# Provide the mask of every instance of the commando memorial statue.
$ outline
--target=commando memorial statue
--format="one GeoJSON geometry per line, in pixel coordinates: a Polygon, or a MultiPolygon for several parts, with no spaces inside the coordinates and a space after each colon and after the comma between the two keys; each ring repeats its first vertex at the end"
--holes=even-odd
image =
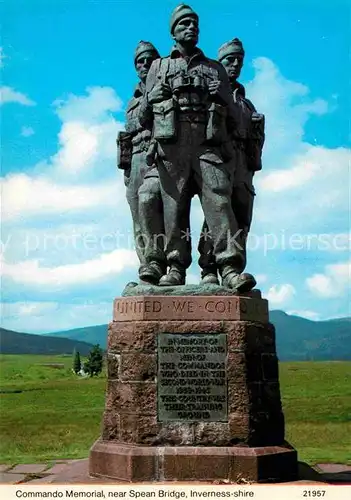
{"type": "Polygon", "coordinates": [[[216,61],[206,56],[199,47],[199,16],[189,5],[181,4],[171,12],[169,30],[175,44],[167,57],[161,57],[150,41],[139,41],[134,54],[134,64],[140,80],[127,107],[125,131],[118,135],[118,167],[124,171],[126,194],[132,217],[136,252],[140,261],[138,283],[129,283],[113,304],[113,318],[109,325],[107,357],[108,379],[101,437],[91,447],[88,472],[93,477],[119,481],[175,481],[274,482],[295,480],[297,476],[297,452],[285,439],[284,415],[282,410],[274,327],[269,321],[268,301],[262,297],[253,275],[246,272],[246,242],[251,226],[255,193],[253,185],[254,174],[262,168],[262,153],[265,137],[265,119],[246,96],[244,85],[238,82],[245,57],[243,44],[237,37],[220,45],[216,61]],[[186,285],[186,273],[192,262],[190,215],[191,203],[195,195],[199,198],[203,213],[201,236],[198,245],[201,279],[198,285],[186,285]]]}

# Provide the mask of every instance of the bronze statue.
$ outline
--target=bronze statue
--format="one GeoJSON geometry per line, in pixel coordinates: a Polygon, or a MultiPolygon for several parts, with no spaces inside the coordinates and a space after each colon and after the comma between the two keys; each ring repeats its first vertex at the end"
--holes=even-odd
{"type": "Polygon", "coordinates": [[[176,43],[169,56],[154,61],[147,76],[146,89],[139,115],[141,125],[153,130],[152,149],[159,173],[164,212],[168,274],[161,278],[159,285],[179,285],[185,283],[186,270],[191,261],[187,250],[188,238],[183,234],[181,221],[187,220],[194,186],[199,196],[206,219],[213,238],[213,254],[224,286],[236,289],[241,282],[240,274],[245,264],[245,253],[232,241],[239,228],[232,206],[232,194],[235,158],[230,135],[237,126],[237,119],[228,77],[221,63],[206,57],[197,46],[199,31],[199,17],[189,6],[182,4],[174,10],[171,17],[170,30],[176,43]]]}
{"type": "MultiPolygon", "coordinates": [[[[241,231],[237,239],[244,252],[243,270],[246,264],[246,242],[252,219],[254,196],[253,177],[254,173],[262,168],[261,158],[264,141],[264,115],[257,113],[253,104],[246,98],[245,89],[238,81],[243,65],[245,53],[242,42],[236,38],[220,46],[218,53],[218,58],[225,68],[229,78],[234,104],[237,109],[238,125],[232,132],[231,136],[235,152],[235,171],[232,195],[232,206],[241,231]]],[[[217,267],[213,253],[213,246],[206,222],[203,227],[198,249],[200,254],[199,264],[202,269],[202,278],[201,283],[218,283],[217,267]]]]}
{"type": "Polygon", "coordinates": [[[166,271],[166,264],[163,241],[154,238],[154,234],[164,234],[163,213],[158,171],[156,166],[147,164],[147,152],[150,145],[151,132],[140,125],[138,117],[139,110],[145,90],[146,77],[153,61],[160,57],[158,51],[150,42],[140,41],[136,48],[134,62],[140,81],[136,87],[132,98],[127,105],[126,116],[126,132],[120,132],[118,139],[119,151],[118,167],[124,170],[124,179],[126,187],[126,194],[132,216],[136,251],[141,264],[139,270],[139,276],[142,281],[154,284],[158,283],[159,279],[166,271]],[[145,246],[150,245],[150,241],[155,242],[153,246],[155,255],[151,266],[145,263],[145,246]],[[139,214],[152,214],[152,227],[144,226],[139,214]]]}

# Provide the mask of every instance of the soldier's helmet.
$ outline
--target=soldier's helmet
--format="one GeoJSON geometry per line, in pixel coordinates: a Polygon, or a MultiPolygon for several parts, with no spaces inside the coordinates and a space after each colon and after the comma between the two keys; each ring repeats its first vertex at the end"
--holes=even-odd
{"type": "Polygon", "coordinates": [[[231,54],[240,54],[245,55],[245,53],[242,42],[237,38],[235,38],[225,43],[219,48],[218,53],[218,60],[221,61],[226,57],[231,54]]]}
{"type": "Polygon", "coordinates": [[[175,8],[171,15],[170,24],[170,31],[173,36],[174,29],[176,25],[179,21],[185,17],[192,17],[196,18],[197,21],[199,21],[199,17],[198,16],[192,8],[188,5],[184,4],[181,4],[175,8]]]}
{"type": "Polygon", "coordinates": [[[147,41],[139,41],[139,42],[135,50],[134,57],[134,63],[136,63],[137,58],[144,53],[149,52],[155,54],[155,58],[159,58],[160,54],[152,43],[147,41]]]}

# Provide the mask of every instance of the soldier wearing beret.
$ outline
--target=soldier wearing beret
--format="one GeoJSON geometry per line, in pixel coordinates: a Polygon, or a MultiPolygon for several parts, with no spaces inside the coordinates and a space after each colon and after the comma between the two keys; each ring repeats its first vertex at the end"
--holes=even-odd
{"type": "MultiPolygon", "coordinates": [[[[253,183],[254,172],[262,169],[261,158],[264,141],[264,115],[257,113],[253,104],[246,96],[244,86],[238,82],[244,60],[245,53],[242,43],[237,37],[221,46],[218,52],[218,58],[225,68],[229,78],[234,104],[237,110],[238,126],[232,131],[231,135],[235,152],[235,170],[232,197],[232,205],[240,230],[237,240],[239,245],[243,248],[243,254],[246,262],[246,242],[252,219],[254,198],[255,194],[253,183]]],[[[200,258],[198,263],[202,269],[202,283],[218,283],[216,262],[213,253],[213,244],[207,232],[206,222],[203,227],[203,236],[200,240],[199,245],[200,258]]]]}
{"type": "Polygon", "coordinates": [[[190,255],[183,249],[187,239],[181,223],[189,212],[193,184],[198,193],[207,222],[213,236],[213,254],[225,287],[236,288],[243,268],[244,255],[240,248],[232,244],[232,236],[238,232],[238,224],[232,208],[231,197],[234,177],[233,152],[229,134],[236,126],[235,112],[228,77],[222,65],[216,61],[207,58],[197,46],[199,31],[199,16],[187,5],[181,4],[172,12],[170,28],[175,44],[170,56],[153,62],[146,81],[146,92],[139,114],[141,123],[152,130],[163,201],[166,241],[166,255],[169,273],[161,278],[160,285],[179,285],[185,282],[186,269],[190,264],[190,255]]]}
{"type": "Polygon", "coordinates": [[[138,117],[139,110],[145,90],[146,77],[153,61],[160,57],[158,51],[150,42],[140,41],[135,49],[134,61],[135,67],[140,80],[135,89],[134,94],[127,106],[126,115],[126,132],[120,132],[118,140],[119,150],[119,168],[123,169],[127,200],[129,204],[133,221],[134,238],[137,254],[140,261],[139,276],[142,281],[156,284],[165,272],[166,268],[164,249],[164,243],[163,238],[155,239],[154,235],[164,235],[163,212],[158,172],[155,165],[148,166],[146,158],[151,138],[151,132],[140,124],[138,117]],[[145,244],[153,246],[153,260],[151,265],[145,265],[145,244]],[[140,212],[151,219],[151,228],[140,221],[140,212]]]}

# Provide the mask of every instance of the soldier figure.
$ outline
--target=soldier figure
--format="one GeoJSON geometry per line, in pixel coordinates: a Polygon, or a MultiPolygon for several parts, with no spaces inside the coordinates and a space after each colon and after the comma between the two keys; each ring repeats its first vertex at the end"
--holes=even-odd
{"type": "Polygon", "coordinates": [[[136,48],[134,60],[136,70],[140,80],[127,107],[126,116],[126,132],[120,132],[117,142],[119,146],[119,154],[118,167],[123,169],[127,200],[129,204],[133,221],[134,236],[136,251],[141,264],[139,271],[140,280],[153,284],[157,284],[160,278],[166,272],[166,264],[164,250],[164,240],[160,239],[154,239],[154,235],[163,235],[164,231],[162,202],[157,168],[153,165],[147,166],[147,151],[150,146],[151,132],[140,125],[138,117],[139,110],[144,94],[147,75],[153,61],[160,57],[158,51],[150,42],[140,41],[136,48]],[[145,265],[145,244],[151,245],[151,239],[155,250],[152,265],[145,265]],[[148,227],[142,227],[139,213],[152,214],[152,233],[148,232],[148,227]],[[138,191],[143,185],[143,191],[138,191]]]}
{"type": "Polygon", "coordinates": [[[227,132],[235,128],[235,112],[228,77],[222,65],[216,61],[207,58],[201,50],[196,47],[199,33],[198,16],[189,6],[182,4],[172,12],[170,27],[172,36],[176,42],[170,56],[153,62],[147,77],[145,98],[140,109],[140,122],[153,130],[153,141],[155,149],[163,202],[166,240],[166,254],[169,273],[160,279],[160,285],[179,285],[185,282],[186,269],[190,264],[189,254],[184,248],[188,235],[183,234],[181,221],[187,220],[185,214],[190,212],[191,184],[195,185],[213,238],[213,254],[225,287],[236,288],[239,276],[238,269],[243,270],[244,253],[231,241],[239,229],[232,207],[231,199],[234,169],[232,157],[233,151],[227,132]]]}
{"type": "MultiPolygon", "coordinates": [[[[240,123],[231,135],[235,152],[235,168],[234,183],[232,195],[232,206],[241,231],[237,241],[243,249],[244,261],[242,265],[246,265],[246,242],[252,219],[254,196],[253,177],[254,173],[262,168],[261,158],[264,141],[264,115],[257,113],[255,107],[245,96],[245,88],[237,80],[240,75],[243,64],[245,54],[242,43],[239,39],[235,38],[221,46],[218,53],[219,60],[225,68],[230,81],[234,104],[238,111],[237,116],[240,123]]],[[[211,239],[208,235],[208,229],[205,221],[199,245],[200,258],[198,263],[202,269],[202,283],[218,283],[216,262],[213,253],[213,245],[211,239]]]]}

